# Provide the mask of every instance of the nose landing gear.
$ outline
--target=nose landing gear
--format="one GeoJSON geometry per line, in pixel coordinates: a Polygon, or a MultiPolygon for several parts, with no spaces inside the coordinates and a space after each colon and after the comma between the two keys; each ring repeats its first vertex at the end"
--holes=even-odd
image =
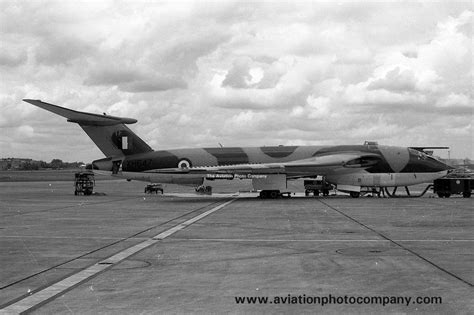
{"type": "Polygon", "coordinates": [[[259,197],[263,199],[276,199],[282,197],[284,197],[285,194],[288,199],[291,195],[290,194],[290,192],[286,192],[282,193],[278,190],[263,190],[259,192],[259,197]]]}

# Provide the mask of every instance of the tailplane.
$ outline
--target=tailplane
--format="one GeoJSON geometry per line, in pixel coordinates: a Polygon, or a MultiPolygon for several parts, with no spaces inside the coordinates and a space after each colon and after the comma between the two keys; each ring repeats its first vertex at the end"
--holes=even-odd
{"type": "Polygon", "coordinates": [[[147,144],[125,125],[136,123],[136,119],[118,117],[114,116],[93,114],[72,110],[38,100],[24,99],[24,101],[41,108],[49,111],[66,118],[68,122],[78,123],[82,128],[94,142],[97,146],[107,157],[116,156],[121,156],[154,151],[147,144]]]}

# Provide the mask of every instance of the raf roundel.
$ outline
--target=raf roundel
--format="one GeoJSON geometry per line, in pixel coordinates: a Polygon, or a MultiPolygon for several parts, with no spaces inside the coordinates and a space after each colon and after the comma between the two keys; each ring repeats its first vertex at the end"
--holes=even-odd
{"type": "Polygon", "coordinates": [[[189,160],[185,159],[181,159],[178,163],[178,168],[190,168],[191,166],[191,164],[189,160]]]}

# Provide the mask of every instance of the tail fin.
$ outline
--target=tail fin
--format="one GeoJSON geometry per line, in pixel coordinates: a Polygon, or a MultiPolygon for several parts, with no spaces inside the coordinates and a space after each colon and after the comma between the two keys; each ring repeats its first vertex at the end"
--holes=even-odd
{"type": "Polygon", "coordinates": [[[66,117],[68,122],[78,123],[99,148],[107,157],[116,156],[121,156],[154,151],[147,144],[128,128],[125,124],[132,124],[137,122],[136,119],[116,117],[117,116],[101,115],[76,111],[65,108],[37,100],[24,99],[24,101],[36,106],[54,113],[61,116],[66,117]]]}

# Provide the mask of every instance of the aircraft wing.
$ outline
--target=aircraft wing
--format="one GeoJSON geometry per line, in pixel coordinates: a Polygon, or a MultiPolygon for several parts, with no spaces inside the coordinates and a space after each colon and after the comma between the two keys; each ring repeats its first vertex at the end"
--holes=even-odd
{"type": "Polygon", "coordinates": [[[155,169],[146,172],[172,174],[203,174],[204,176],[208,174],[287,174],[289,178],[307,177],[317,175],[323,175],[332,170],[339,168],[367,168],[379,162],[381,158],[378,154],[363,152],[340,152],[342,153],[326,154],[305,159],[287,162],[271,163],[240,164],[234,165],[224,165],[205,167],[179,168],[155,169]]]}

